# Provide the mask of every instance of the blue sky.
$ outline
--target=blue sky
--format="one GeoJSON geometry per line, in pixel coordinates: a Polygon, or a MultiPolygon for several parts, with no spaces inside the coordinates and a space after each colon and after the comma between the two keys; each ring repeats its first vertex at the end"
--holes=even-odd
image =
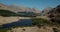
{"type": "Polygon", "coordinates": [[[60,4],[60,0],[0,0],[0,3],[9,4],[7,5],[16,4],[22,6],[31,7],[29,8],[34,8],[34,7],[39,9],[42,10],[47,7],[55,7],[60,4]]]}

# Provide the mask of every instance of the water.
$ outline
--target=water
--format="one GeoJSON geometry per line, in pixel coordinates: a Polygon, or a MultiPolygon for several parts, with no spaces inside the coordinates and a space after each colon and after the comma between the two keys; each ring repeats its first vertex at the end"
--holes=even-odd
{"type": "Polygon", "coordinates": [[[13,26],[31,26],[32,24],[32,20],[30,19],[22,19],[24,20],[19,20],[15,22],[2,25],[3,27],[1,28],[9,28],[13,26]]]}

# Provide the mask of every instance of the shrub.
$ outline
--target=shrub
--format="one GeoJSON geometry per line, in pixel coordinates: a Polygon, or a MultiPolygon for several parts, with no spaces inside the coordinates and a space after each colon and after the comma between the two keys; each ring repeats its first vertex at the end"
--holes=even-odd
{"type": "Polygon", "coordinates": [[[54,32],[58,32],[57,28],[53,28],[53,30],[54,32]]]}

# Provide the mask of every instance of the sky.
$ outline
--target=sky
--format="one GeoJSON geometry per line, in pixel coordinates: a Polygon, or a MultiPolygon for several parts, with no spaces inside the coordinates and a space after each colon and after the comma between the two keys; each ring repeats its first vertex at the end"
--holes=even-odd
{"type": "Polygon", "coordinates": [[[17,5],[22,6],[33,8],[37,8],[41,10],[42,10],[47,7],[55,7],[60,4],[60,0],[0,0],[0,3],[3,3],[8,5],[17,4],[17,5]]]}

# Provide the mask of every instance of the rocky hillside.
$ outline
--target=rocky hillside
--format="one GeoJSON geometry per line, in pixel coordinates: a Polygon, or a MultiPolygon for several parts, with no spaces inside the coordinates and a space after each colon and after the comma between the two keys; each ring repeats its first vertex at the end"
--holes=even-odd
{"type": "Polygon", "coordinates": [[[0,9],[0,16],[17,16],[17,14],[8,10],[4,10],[0,9]]]}
{"type": "Polygon", "coordinates": [[[46,16],[50,18],[50,21],[58,23],[60,23],[60,5],[58,5],[54,8],[50,8],[52,7],[45,8],[41,13],[41,16],[46,16]]]}
{"type": "Polygon", "coordinates": [[[49,12],[53,9],[52,7],[48,7],[44,9],[43,10],[41,13],[42,16],[46,16],[48,13],[49,12]]]}
{"type": "Polygon", "coordinates": [[[51,21],[60,23],[60,5],[58,5],[58,6],[54,8],[49,12],[49,16],[51,19],[51,21]]]}

